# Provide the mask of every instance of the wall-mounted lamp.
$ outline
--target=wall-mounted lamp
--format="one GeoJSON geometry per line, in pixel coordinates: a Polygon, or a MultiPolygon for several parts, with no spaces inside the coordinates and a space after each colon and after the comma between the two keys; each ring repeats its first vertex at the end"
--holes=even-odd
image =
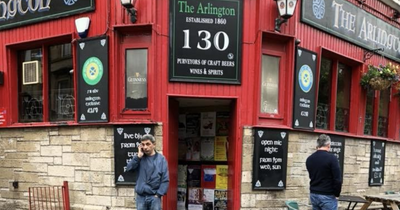
{"type": "Polygon", "coordinates": [[[90,21],[89,17],[83,17],[75,20],[75,23],[76,29],[80,38],[86,38],[87,36],[90,23],[90,21]]]}
{"type": "Polygon", "coordinates": [[[295,44],[296,46],[300,44],[301,42],[301,40],[299,39],[295,39],[295,44]]]}
{"type": "Polygon", "coordinates": [[[279,14],[279,17],[275,19],[275,31],[276,31],[280,32],[280,28],[281,24],[285,23],[290,18],[293,16],[296,6],[297,0],[275,0],[276,2],[279,14]]]}
{"type": "Polygon", "coordinates": [[[131,22],[134,23],[137,21],[137,11],[134,7],[137,0],[121,0],[121,4],[126,8],[128,13],[129,13],[131,18],[131,22]]]}

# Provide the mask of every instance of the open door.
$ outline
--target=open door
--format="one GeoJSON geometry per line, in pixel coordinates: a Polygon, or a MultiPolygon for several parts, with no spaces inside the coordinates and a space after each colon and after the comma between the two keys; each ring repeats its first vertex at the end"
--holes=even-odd
{"type": "Polygon", "coordinates": [[[163,126],[163,131],[165,139],[163,141],[163,150],[168,162],[170,183],[167,195],[163,199],[163,209],[177,209],[177,180],[178,174],[177,176],[178,168],[178,128],[179,120],[178,122],[179,112],[179,102],[173,98],[169,98],[168,111],[168,124],[163,126]]]}
{"type": "Polygon", "coordinates": [[[229,180],[228,186],[229,190],[228,195],[229,199],[228,204],[228,209],[236,210],[240,209],[241,193],[241,181],[242,147],[242,140],[241,136],[238,136],[238,133],[241,133],[241,129],[238,126],[238,119],[239,119],[236,100],[233,100],[230,105],[231,113],[230,111],[231,116],[230,125],[230,131],[229,135],[231,139],[229,141],[228,166],[229,164],[229,175],[232,177],[229,180]]]}

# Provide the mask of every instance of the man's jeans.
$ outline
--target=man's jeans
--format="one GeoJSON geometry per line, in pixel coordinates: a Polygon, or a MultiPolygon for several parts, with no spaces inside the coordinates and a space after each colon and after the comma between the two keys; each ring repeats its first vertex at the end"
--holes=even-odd
{"type": "Polygon", "coordinates": [[[137,210],[161,210],[161,198],[153,196],[141,196],[136,194],[136,202],[137,210]]]}
{"type": "Polygon", "coordinates": [[[333,195],[323,195],[310,193],[310,198],[313,210],[337,210],[338,208],[338,202],[335,196],[333,195]]]}

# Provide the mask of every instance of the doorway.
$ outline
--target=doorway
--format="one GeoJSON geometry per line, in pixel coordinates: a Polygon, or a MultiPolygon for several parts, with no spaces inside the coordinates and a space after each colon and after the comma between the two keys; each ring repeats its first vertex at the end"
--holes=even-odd
{"type": "Polygon", "coordinates": [[[234,201],[240,200],[240,165],[241,161],[234,161],[237,154],[237,149],[242,147],[235,145],[237,123],[236,116],[236,99],[174,97],[170,97],[169,102],[169,116],[167,129],[168,135],[167,145],[170,174],[170,188],[168,197],[164,204],[173,209],[184,210],[193,210],[198,209],[207,210],[211,210],[217,207],[220,209],[234,209],[235,204],[234,201]]]}

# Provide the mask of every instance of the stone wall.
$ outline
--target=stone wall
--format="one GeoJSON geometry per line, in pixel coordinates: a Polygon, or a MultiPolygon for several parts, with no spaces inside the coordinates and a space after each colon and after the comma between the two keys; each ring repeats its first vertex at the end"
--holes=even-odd
{"type": "MultiPolygon", "coordinates": [[[[0,210],[28,210],[28,187],[62,185],[63,181],[69,181],[71,206],[73,210],[131,210],[135,208],[133,187],[116,187],[114,181],[114,165],[113,126],[78,126],[72,127],[35,128],[17,129],[0,129],[0,210]],[[12,185],[13,181],[19,181],[19,189],[14,189],[12,185]]],[[[289,132],[287,180],[287,188],[283,191],[252,191],[251,185],[252,175],[252,164],[244,163],[252,163],[253,153],[253,132],[251,127],[246,127],[243,131],[241,210],[281,210],[286,209],[283,202],[290,199],[298,201],[303,209],[309,209],[308,205],[308,174],[305,167],[305,160],[314,151],[316,138],[319,134],[293,131],[289,132]]],[[[368,187],[368,174],[370,155],[370,140],[346,138],[345,143],[344,181],[342,193],[356,195],[380,193],[389,190],[400,191],[400,184],[397,180],[400,174],[400,144],[388,143],[386,147],[385,182],[381,187],[368,187]]],[[[155,129],[157,141],[157,150],[162,152],[162,126],[158,125],[155,129]]]]}
{"type": "MultiPolygon", "coordinates": [[[[69,182],[71,209],[76,210],[127,210],[135,207],[133,186],[116,188],[114,178],[114,147],[113,126],[107,126],[95,127],[83,126],[71,127],[34,128],[18,129],[0,129],[0,210],[28,209],[28,188],[38,186],[49,186],[62,185],[64,180],[69,182]],[[19,181],[19,187],[15,190],[12,185],[13,181],[19,181]]],[[[162,152],[162,125],[157,125],[155,129],[157,144],[157,150],[162,152]]]]}
{"type": "MultiPolygon", "coordinates": [[[[284,200],[296,200],[299,204],[301,209],[311,209],[308,198],[309,194],[309,182],[308,173],[305,166],[306,158],[315,151],[316,140],[319,134],[293,131],[289,131],[287,173],[287,186],[285,190],[281,191],[252,191],[251,183],[252,181],[252,164],[243,164],[253,162],[253,148],[254,142],[253,135],[253,131],[251,127],[245,127],[243,134],[242,175],[241,200],[241,210],[264,210],[287,209],[284,205],[284,200]]],[[[379,186],[369,187],[368,183],[370,156],[370,140],[362,139],[345,138],[344,178],[342,190],[342,194],[356,195],[375,194],[383,193],[390,190],[400,191],[400,182],[397,181],[400,174],[400,144],[397,144],[388,142],[386,146],[386,153],[384,177],[384,186],[379,186]]],[[[341,208],[347,207],[347,203],[338,202],[341,208]]]]}

